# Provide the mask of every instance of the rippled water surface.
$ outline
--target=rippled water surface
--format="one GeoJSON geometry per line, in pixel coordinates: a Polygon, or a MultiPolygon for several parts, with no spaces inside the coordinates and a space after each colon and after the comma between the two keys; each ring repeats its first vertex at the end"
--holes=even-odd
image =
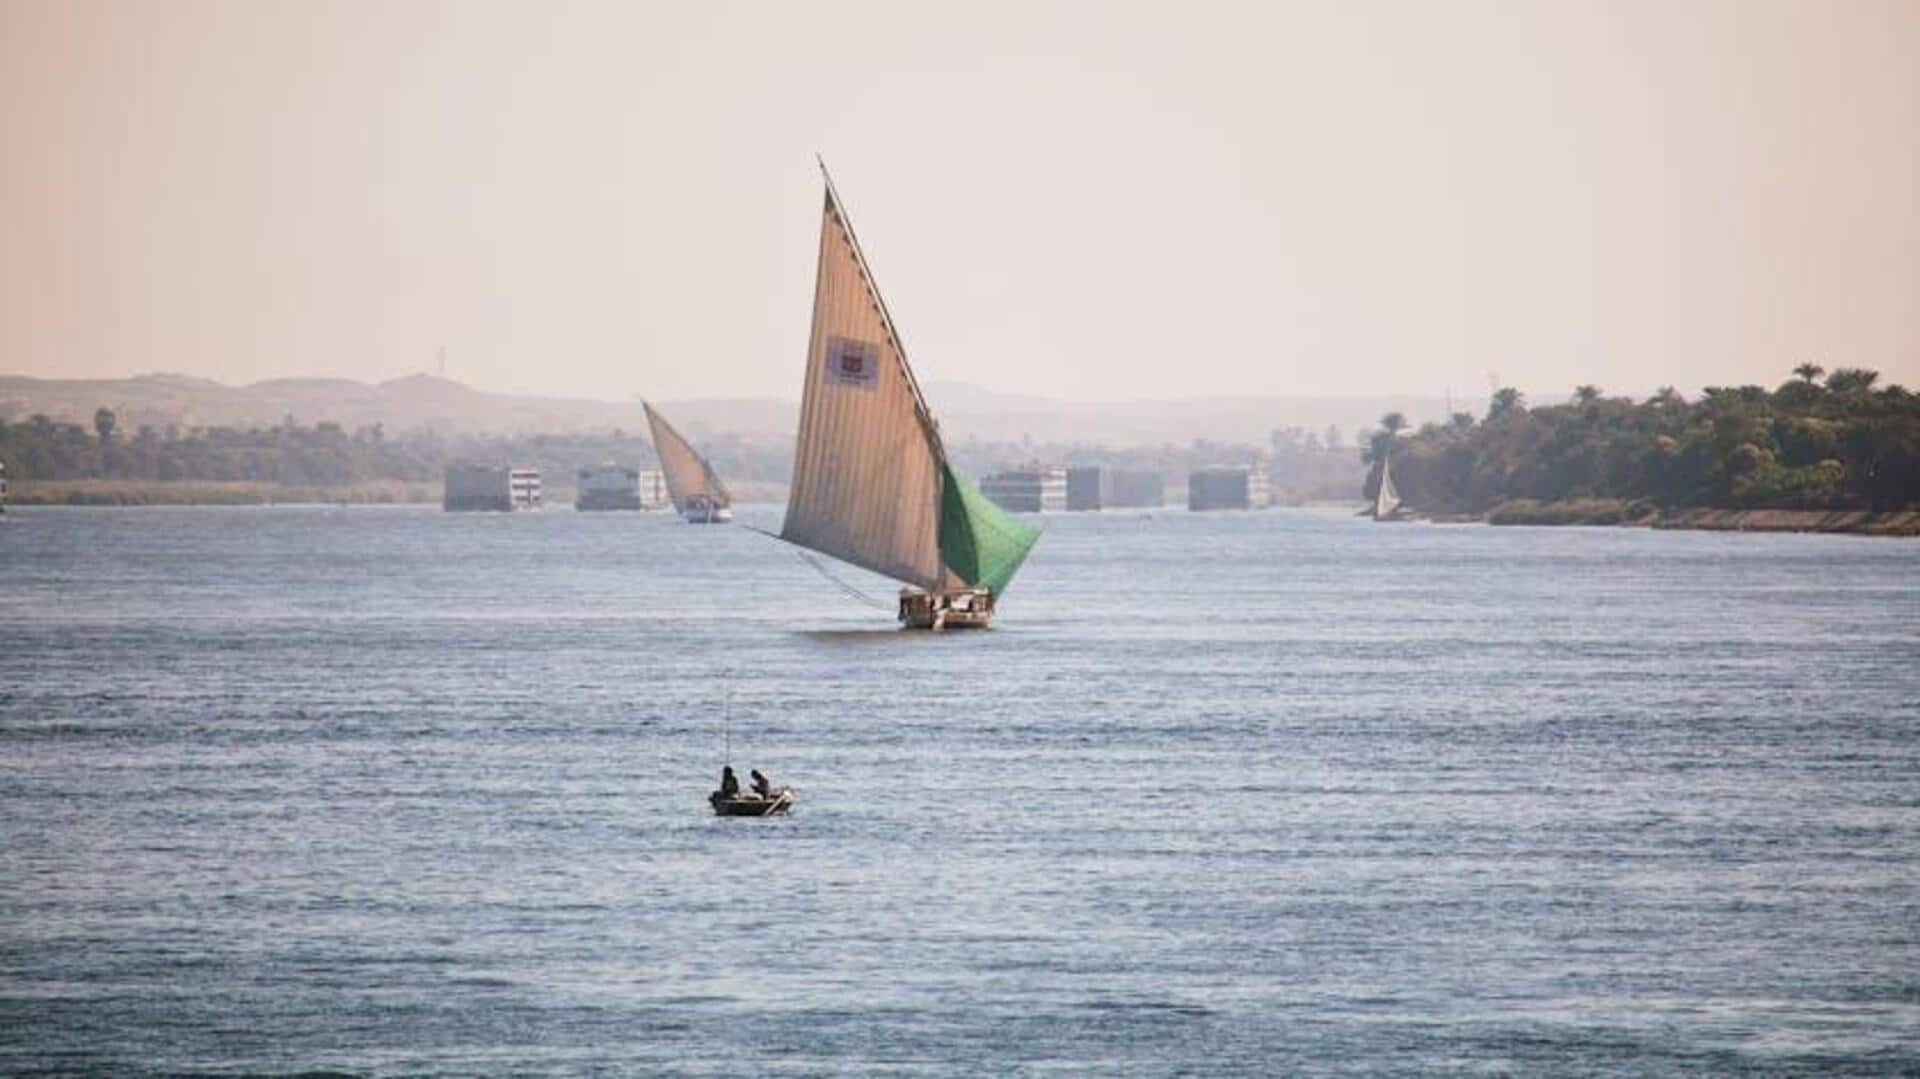
{"type": "MultiPolygon", "coordinates": [[[[445,515],[431,509],[17,510],[0,528],[0,1069],[401,1072],[1226,1070],[1915,1070],[1920,1054],[1920,542],[1839,537],[1375,525],[1332,512],[1056,516],[989,633],[903,634],[764,536],[645,515],[445,515]],[[733,759],[802,790],[789,820],[715,820],[705,808],[731,725],[733,759]]],[[[858,588],[885,599],[886,583],[845,571],[858,588]]]]}

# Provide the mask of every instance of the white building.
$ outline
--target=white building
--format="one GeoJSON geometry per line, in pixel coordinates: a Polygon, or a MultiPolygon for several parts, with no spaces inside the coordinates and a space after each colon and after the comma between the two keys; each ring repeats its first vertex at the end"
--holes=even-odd
{"type": "Polygon", "coordinates": [[[667,507],[671,504],[671,497],[666,485],[664,472],[658,469],[641,469],[639,473],[639,487],[642,509],[655,510],[667,507]]]}
{"type": "Polygon", "coordinates": [[[1065,468],[1035,466],[1024,469],[1004,471],[986,477],[980,485],[983,494],[1004,509],[1014,512],[1064,512],[1067,507],[1067,472],[1065,468]]]}

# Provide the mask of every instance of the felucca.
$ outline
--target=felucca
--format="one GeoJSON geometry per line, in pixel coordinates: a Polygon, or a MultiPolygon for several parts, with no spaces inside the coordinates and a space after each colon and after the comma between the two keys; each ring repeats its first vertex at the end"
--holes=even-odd
{"type": "Polygon", "coordinates": [[[1040,533],[998,508],[950,466],[937,425],[907,361],[904,346],[877,287],[834,186],[821,163],[825,192],[814,302],[793,474],[781,539],[900,581],[898,620],[912,628],[983,627],[1040,533]]]}
{"type": "Polygon", "coordinates": [[[677,513],[689,523],[724,523],[732,520],[730,493],[709,462],[703,457],[649,404],[643,401],[655,448],[661,463],[669,495],[677,513]]]}
{"type": "Polygon", "coordinates": [[[1401,507],[1401,500],[1393,485],[1390,473],[1390,454],[1384,454],[1381,459],[1380,481],[1377,491],[1373,514],[1376,521],[1393,519],[1401,507]]]}

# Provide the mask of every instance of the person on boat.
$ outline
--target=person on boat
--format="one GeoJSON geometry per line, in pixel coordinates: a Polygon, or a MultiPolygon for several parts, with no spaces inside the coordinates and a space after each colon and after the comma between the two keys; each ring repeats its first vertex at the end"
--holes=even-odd
{"type": "Polygon", "coordinates": [[[738,781],[730,765],[725,765],[723,769],[720,788],[715,797],[720,800],[732,799],[738,797],[740,789],[738,781]]]}
{"type": "Polygon", "coordinates": [[[752,781],[751,788],[761,799],[768,799],[772,797],[770,783],[768,779],[759,770],[755,769],[750,772],[752,781]]]}

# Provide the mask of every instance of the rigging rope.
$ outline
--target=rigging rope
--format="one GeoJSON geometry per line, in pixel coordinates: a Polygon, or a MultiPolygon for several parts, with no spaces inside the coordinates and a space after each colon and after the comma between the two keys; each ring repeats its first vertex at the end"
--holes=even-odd
{"type": "Polygon", "coordinates": [[[805,550],[795,547],[795,554],[848,596],[881,610],[892,611],[896,609],[896,605],[873,598],[852,585],[837,577],[818,559],[805,550]]]}

